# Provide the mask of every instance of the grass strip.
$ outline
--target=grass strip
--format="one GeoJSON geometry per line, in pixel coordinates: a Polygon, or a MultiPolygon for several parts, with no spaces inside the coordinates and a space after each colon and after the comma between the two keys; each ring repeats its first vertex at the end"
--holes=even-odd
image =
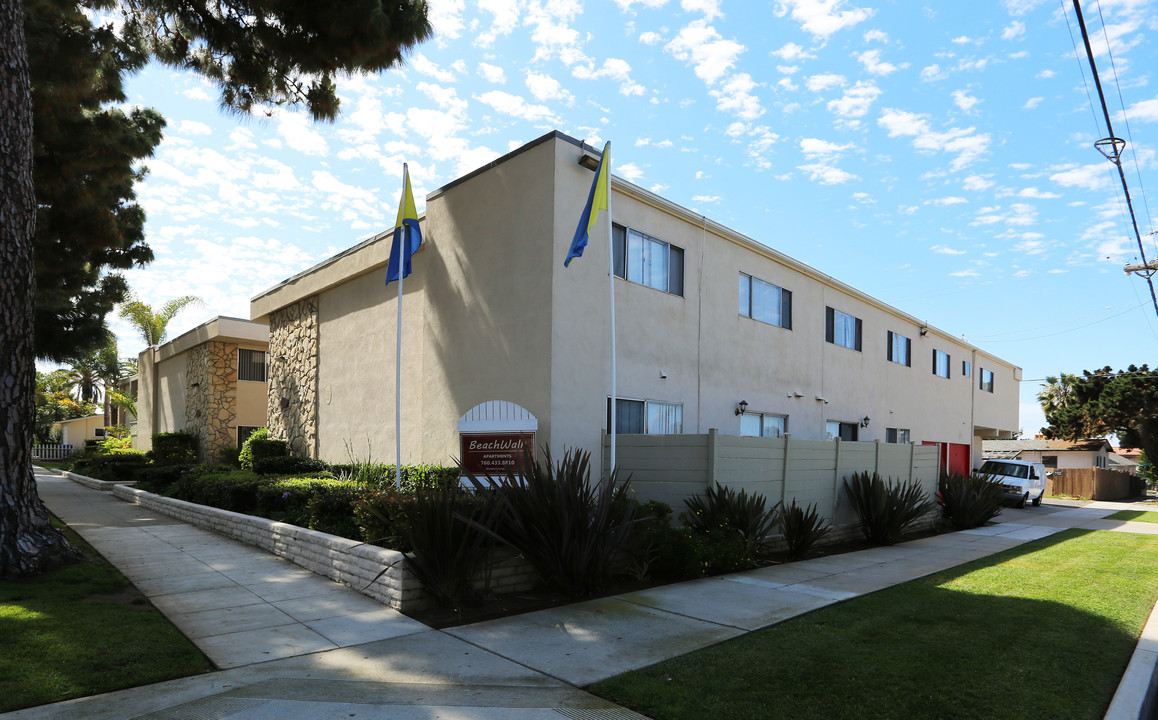
{"type": "Polygon", "coordinates": [[[210,661],[103,558],[73,532],[65,530],[71,542],[85,551],[85,559],[30,579],[0,582],[0,709],[3,712],[213,671],[210,661]]]}
{"type": "Polygon", "coordinates": [[[1158,523],[1158,512],[1154,512],[1130,510],[1124,510],[1115,513],[1104,519],[1127,521],[1153,523],[1158,523]]]}
{"type": "Polygon", "coordinates": [[[943,572],[830,607],[712,647],[595,684],[588,690],[658,720],[709,718],[716,720],[911,718],[1102,718],[1158,594],[1158,537],[1125,533],[1070,530],[943,572]]]}

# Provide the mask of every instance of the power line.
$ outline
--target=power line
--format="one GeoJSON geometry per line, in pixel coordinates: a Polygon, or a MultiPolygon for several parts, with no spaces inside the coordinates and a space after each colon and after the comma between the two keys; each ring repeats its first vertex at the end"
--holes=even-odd
{"type": "MultiPolygon", "coordinates": [[[[1126,146],[1125,140],[1115,137],[1107,105],[1101,84],[1079,0],[1073,0],[1073,4],[1103,112],[1108,136],[1095,142],[1095,148],[1114,164],[1118,171],[1143,265],[1148,265],[1129,192],[1128,186],[1120,158],[1122,149],[1126,146]]],[[[1158,314],[1158,296],[1155,292],[1152,277],[1155,271],[1150,268],[1138,272],[1147,282],[1156,314],[1158,314]]]]}

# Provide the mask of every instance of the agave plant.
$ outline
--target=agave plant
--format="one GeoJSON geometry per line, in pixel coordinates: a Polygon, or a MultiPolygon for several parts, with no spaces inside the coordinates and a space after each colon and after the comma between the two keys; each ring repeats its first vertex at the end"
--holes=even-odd
{"type": "Polygon", "coordinates": [[[859,472],[844,481],[844,485],[865,536],[870,542],[885,545],[897,543],[904,530],[932,509],[933,504],[916,481],[905,484],[883,480],[878,473],[859,472]]]}
{"type": "Polygon", "coordinates": [[[805,508],[798,505],[794,498],[790,505],[785,508],[781,514],[782,529],[785,541],[788,547],[788,556],[792,559],[800,559],[806,556],[810,548],[831,531],[831,524],[819,515],[816,505],[812,504],[805,508]]]}
{"type": "Polygon", "coordinates": [[[694,531],[707,532],[718,530],[737,533],[742,541],[745,555],[752,558],[758,555],[767,538],[775,529],[779,521],[779,504],[769,509],[764,495],[757,493],[749,496],[744,488],[738,490],[724,486],[708,487],[703,497],[696,495],[684,500],[689,512],[685,513],[685,524],[694,531]]]}
{"type": "Polygon", "coordinates": [[[943,517],[950,525],[959,530],[982,526],[1001,512],[1005,490],[988,475],[955,473],[942,473],[939,482],[938,498],[943,510],[943,517]]]}
{"type": "Polygon", "coordinates": [[[478,493],[495,492],[501,507],[499,527],[492,535],[522,554],[548,586],[572,596],[588,596],[608,580],[635,523],[635,503],[629,492],[630,480],[620,483],[615,472],[593,483],[591,479],[590,452],[572,448],[565,451],[562,461],[553,464],[549,450],[544,449],[545,461],[536,464],[526,457],[519,474],[512,470],[507,476],[487,481],[468,475],[468,479],[478,493]]]}

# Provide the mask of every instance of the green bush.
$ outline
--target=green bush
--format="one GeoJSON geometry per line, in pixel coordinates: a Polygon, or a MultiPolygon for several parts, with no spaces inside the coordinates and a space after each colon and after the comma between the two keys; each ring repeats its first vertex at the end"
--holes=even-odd
{"type": "Polygon", "coordinates": [[[116,482],[132,482],[135,478],[135,474],[147,465],[148,461],[144,454],[137,452],[100,455],[95,455],[77,460],[73,464],[73,472],[100,480],[116,482]]]}
{"type": "Polygon", "coordinates": [[[152,435],[152,450],[148,453],[150,458],[156,465],[187,465],[196,463],[198,458],[198,440],[195,435],[185,432],[175,432],[173,433],[160,433],[152,435]]]}
{"type": "Polygon", "coordinates": [[[352,539],[362,539],[362,533],[355,515],[354,508],[356,500],[365,490],[353,484],[331,479],[325,484],[317,486],[307,505],[310,528],[316,530],[352,539]]]}
{"type": "Polygon", "coordinates": [[[239,451],[239,463],[241,468],[247,470],[253,470],[253,454],[251,444],[254,441],[268,439],[269,429],[263,427],[252,432],[244,442],[239,451]]]}
{"type": "Polygon", "coordinates": [[[190,468],[186,466],[174,465],[163,466],[149,465],[139,468],[134,474],[137,481],[137,488],[158,494],[167,494],[171,487],[185,474],[189,472],[190,468]]]}
{"type": "Polygon", "coordinates": [[[260,516],[358,540],[361,536],[354,518],[353,505],[359,488],[353,484],[330,478],[295,478],[270,481],[256,487],[256,511],[260,516]]]}
{"type": "Polygon", "coordinates": [[[329,473],[329,465],[323,461],[317,459],[296,457],[285,454],[266,456],[261,455],[268,450],[276,450],[273,445],[266,445],[272,443],[284,447],[284,441],[263,440],[258,442],[253,446],[254,454],[251,469],[259,474],[266,475],[292,475],[329,473]]]}
{"type": "Polygon", "coordinates": [[[376,490],[364,490],[359,493],[354,502],[354,517],[364,542],[405,552],[410,550],[405,534],[405,503],[407,496],[392,488],[384,488],[376,490]]]}
{"type": "Polygon", "coordinates": [[[890,545],[898,541],[905,529],[928,512],[934,506],[916,481],[907,484],[886,482],[876,473],[860,472],[853,475],[843,483],[858,517],[862,531],[869,541],[877,544],[890,545]]]}
{"type": "Polygon", "coordinates": [[[171,496],[178,499],[240,513],[251,514],[256,510],[258,487],[269,482],[269,478],[263,478],[250,471],[237,470],[228,472],[194,471],[183,475],[174,485],[171,491],[171,496]]]}
{"type": "Polygon", "coordinates": [[[491,483],[468,475],[469,482],[480,492],[497,492],[502,508],[496,536],[525,556],[548,586],[571,596],[589,596],[608,580],[635,523],[635,503],[629,492],[630,481],[618,482],[615,474],[593,483],[590,477],[590,452],[570,448],[558,464],[553,464],[548,450],[543,463],[524,462],[525,478],[510,474],[491,483]]]}
{"type": "Polygon", "coordinates": [[[688,579],[701,576],[689,530],[672,526],[673,509],[668,504],[653,500],[637,505],[635,515],[638,524],[634,527],[625,550],[624,572],[634,578],[641,581],[654,577],[672,580],[688,579]]]}
{"type": "Polygon", "coordinates": [[[794,498],[792,503],[784,509],[781,515],[782,530],[784,538],[788,548],[788,555],[790,559],[801,559],[805,557],[812,546],[828,534],[831,530],[831,524],[820,516],[815,504],[811,504],[807,508],[799,506],[794,498]]]}
{"type": "MultiPolygon", "coordinates": [[[[459,487],[460,471],[457,466],[441,466],[421,464],[402,466],[402,491],[413,491],[419,488],[434,489],[450,489],[459,487]]],[[[366,462],[362,463],[332,464],[327,467],[336,477],[352,481],[366,487],[377,487],[382,488],[396,486],[395,477],[395,466],[366,462]]]]}
{"type": "Polygon", "coordinates": [[[683,516],[685,525],[695,532],[704,533],[718,531],[725,535],[736,535],[744,555],[756,562],[763,552],[763,547],[768,538],[775,530],[779,521],[779,505],[768,508],[765,496],[758,493],[749,496],[744,488],[738,490],[724,486],[709,487],[703,496],[696,495],[684,500],[688,510],[683,516]]]}
{"type": "Polygon", "coordinates": [[[955,529],[962,530],[982,526],[1001,512],[1004,498],[1004,488],[999,484],[992,481],[992,476],[985,475],[942,472],[939,481],[938,500],[942,506],[944,520],[955,529]]]}
{"type": "Polygon", "coordinates": [[[239,468],[241,467],[240,460],[240,448],[234,447],[223,447],[218,450],[216,460],[218,464],[228,466],[239,468]]]}

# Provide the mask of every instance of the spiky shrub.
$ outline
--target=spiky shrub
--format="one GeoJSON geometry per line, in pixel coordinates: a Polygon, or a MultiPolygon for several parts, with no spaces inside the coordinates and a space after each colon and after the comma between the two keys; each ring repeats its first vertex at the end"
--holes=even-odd
{"type": "Polygon", "coordinates": [[[843,483],[866,539],[875,544],[890,545],[898,541],[905,529],[932,509],[933,504],[917,482],[903,483],[883,480],[878,473],[870,473],[866,471],[854,474],[843,483]]]}
{"type": "Polygon", "coordinates": [[[779,521],[779,505],[769,508],[765,496],[759,492],[749,496],[744,488],[738,490],[724,486],[715,486],[707,489],[703,496],[697,495],[684,499],[687,510],[683,517],[686,526],[694,532],[705,534],[719,532],[726,536],[733,535],[738,538],[744,555],[753,558],[758,558],[769,535],[773,533],[779,521]]]}
{"type": "Polygon", "coordinates": [[[563,459],[554,464],[548,449],[543,462],[535,463],[526,457],[519,472],[511,471],[507,476],[488,481],[468,475],[468,479],[478,493],[495,492],[501,508],[495,537],[524,555],[549,587],[571,596],[588,597],[608,580],[635,523],[635,502],[629,491],[630,480],[619,483],[616,472],[595,482],[591,482],[590,453],[573,448],[565,451],[563,459]]]}
{"type": "Polygon", "coordinates": [[[955,529],[962,530],[981,526],[1001,512],[1004,493],[1003,488],[988,475],[943,472],[940,477],[938,499],[942,507],[944,520],[955,529]]]}
{"type": "Polygon", "coordinates": [[[406,508],[404,530],[411,550],[410,567],[419,580],[436,601],[446,607],[461,609],[463,604],[474,592],[477,580],[484,569],[494,542],[491,531],[501,510],[497,497],[492,493],[470,494],[458,489],[432,489],[419,487],[405,502],[406,508]]]}
{"type": "Polygon", "coordinates": [[[788,549],[788,556],[792,559],[800,559],[805,557],[812,546],[831,532],[831,524],[825,519],[820,516],[816,504],[811,504],[805,508],[799,505],[794,500],[781,513],[782,530],[788,549]]]}

